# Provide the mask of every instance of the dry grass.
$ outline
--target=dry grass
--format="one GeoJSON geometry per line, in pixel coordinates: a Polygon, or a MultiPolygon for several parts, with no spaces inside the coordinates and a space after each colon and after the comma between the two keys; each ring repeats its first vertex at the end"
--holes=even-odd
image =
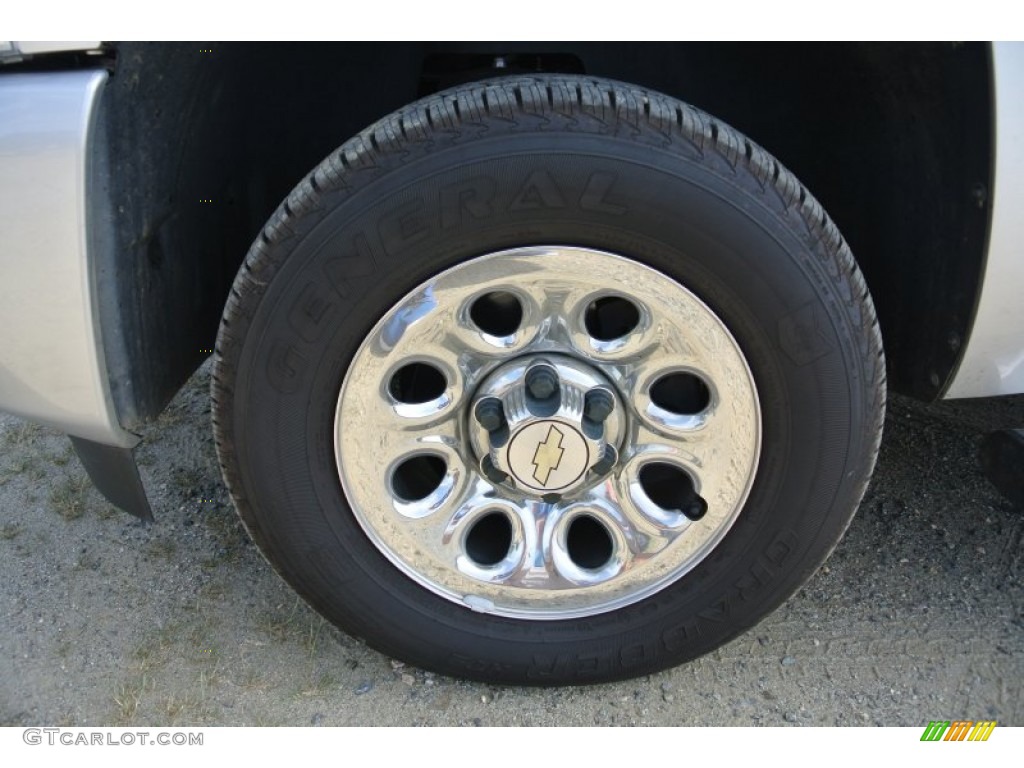
{"type": "Polygon", "coordinates": [[[164,665],[167,661],[166,649],[173,645],[175,630],[168,628],[163,628],[154,633],[135,648],[132,655],[135,668],[144,673],[164,665]]]}
{"type": "Polygon", "coordinates": [[[261,692],[265,691],[270,687],[270,683],[253,668],[248,668],[238,682],[238,686],[245,691],[250,692],[261,692]]]}
{"type": "Polygon", "coordinates": [[[115,724],[123,726],[130,725],[134,723],[143,696],[149,684],[149,680],[144,673],[138,678],[121,685],[113,698],[115,707],[114,716],[115,724]]]}
{"type": "Polygon", "coordinates": [[[147,545],[146,549],[147,555],[151,557],[165,560],[169,562],[175,561],[177,552],[177,543],[172,539],[161,539],[152,541],[147,545]]]}
{"type": "Polygon", "coordinates": [[[294,641],[303,629],[303,623],[309,619],[309,609],[302,603],[301,599],[296,598],[289,611],[285,613],[280,610],[284,607],[279,605],[274,612],[263,613],[256,618],[257,627],[275,641],[281,643],[294,641]]]}
{"type": "Polygon", "coordinates": [[[9,446],[25,446],[33,442],[47,434],[55,434],[52,430],[48,430],[38,425],[25,422],[21,422],[6,430],[4,434],[4,442],[9,446]]]}
{"type": "Polygon", "coordinates": [[[8,458],[8,465],[0,473],[0,486],[4,485],[13,479],[22,476],[33,482],[37,482],[47,477],[47,469],[35,454],[23,454],[8,458]]]}
{"type": "Polygon", "coordinates": [[[90,481],[86,475],[66,475],[50,490],[49,501],[51,509],[66,521],[78,519],[83,515],[86,509],[86,492],[90,486],[90,481]]]}
{"type": "Polygon", "coordinates": [[[73,453],[73,448],[70,443],[69,443],[64,446],[63,450],[58,453],[52,454],[49,457],[53,464],[60,467],[64,467],[69,463],[73,453]]]}
{"type": "Polygon", "coordinates": [[[227,586],[219,582],[212,581],[205,584],[199,589],[198,594],[199,599],[206,601],[213,602],[223,599],[230,591],[227,586]]]}
{"type": "Polygon", "coordinates": [[[307,684],[299,690],[298,695],[303,697],[322,696],[336,690],[341,683],[335,676],[328,672],[315,670],[310,673],[307,684]]]}
{"type": "Polygon", "coordinates": [[[157,703],[156,708],[159,715],[159,722],[175,726],[205,724],[215,718],[215,713],[201,692],[197,691],[192,691],[179,694],[173,694],[157,703]]]}
{"type": "Polygon", "coordinates": [[[100,503],[96,509],[96,517],[101,520],[124,519],[127,513],[126,513],[119,509],[108,503],[100,503]]]}
{"type": "Polygon", "coordinates": [[[221,673],[220,651],[209,642],[215,634],[214,618],[203,612],[197,612],[184,621],[171,622],[148,634],[132,653],[132,677],[120,687],[114,697],[115,709],[113,716],[117,724],[157,723],[178,725],[189,724],[207,724],[216,720],[217,714],[210,702],[210,693],[227,683],[221,673]]]}

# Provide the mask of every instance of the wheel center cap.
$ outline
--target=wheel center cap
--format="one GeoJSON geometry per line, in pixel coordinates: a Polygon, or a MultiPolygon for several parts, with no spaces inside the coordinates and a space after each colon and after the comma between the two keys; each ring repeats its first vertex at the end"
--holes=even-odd
{"type": "Polygon", "coordinates": [[[508,465],[518,483],[541,492],[553,492],[562,490],[576,483],[590,466],[590,451],[586,440],[578,430],[564,423],[551,420],[544,420],[531,423],[516,432],[508,446],[508,465]]]}
{"type": "Polygon", "coordinates": [[[469,438],[480,463],[481,472],[493,481],[548,501],[593,484],[611,470],[618,458],[617,448],[624,433],[625,413],[614,387],[597,369],[573,358],[553,354],[519,359],[498,368],[483,381],[474,399],[469,438]]]}

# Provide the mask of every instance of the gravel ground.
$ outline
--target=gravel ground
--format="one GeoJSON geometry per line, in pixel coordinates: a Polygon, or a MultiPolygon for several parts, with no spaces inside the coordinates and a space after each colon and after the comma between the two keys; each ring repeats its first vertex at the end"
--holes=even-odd
{"type": "Polygon", "coordinates": [[[876,478],[847,535],[825,567],[781,609],[734,643],[690,664],[639,680],[587,688],[547,689],[503,688],[445,678],[394,662],[333,628],[295,598],[247,540],[220,479],[209,426],[208,364],[197,373],[147,435],[137,454],[158,522],[145,525],[111,508],[89,484],[65,437],[0,414],[0,725],[890,725],[923,726],[931,719],[996,719],[1002,725],[1024,725],[1024,590],[1021,579],[1023,514],[997,493],[979,472],[977,444],[985,428],[1024,423],[1024,399],[928,407],[893,397],[876,478]]]}

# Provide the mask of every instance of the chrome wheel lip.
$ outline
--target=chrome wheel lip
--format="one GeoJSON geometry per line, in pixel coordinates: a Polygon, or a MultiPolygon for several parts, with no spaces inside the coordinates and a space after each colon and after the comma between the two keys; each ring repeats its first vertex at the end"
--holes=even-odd
{"type": "Polygon", "coordinates": [[[342,490],[365,535],[388,560],[415,583],[448,600],[476,611],[526,620],[558,620],[590,616],[622,608],[653,595],[692,570],[715,548],[741,513],[756,474],[761,444],[761,417],[756,385],[738,343],[715,313],[686,288],[652,268],[622,256],[575,246],[536,246],[489,253],[441,272],[401,298],[378,322],[356,352],[339,392],[334,425],[335,454],[342,490]],[[503,363],[526,356],[565,355],[584,362],[611,382],[624,406],[628,424],[617,466],[578,494],[554,504],[517,495],[485,478],[474,464],[468,412],[480,383],[503,363]],[[639,471],[652,462],[673,465],[690,477],[698,493],[709,496],[707,515],[695,521],[660,507],[642,489],[639,471]],[[708,385],[710,401],[701,412],[680,420],[651,401],[651,383],[669,371],[697,372],[708,385]],[[418,502],[396,500],[387,479],[402,457],[416,454],[441,456],[448,466],[438,488],[418,502]],[[410,361],[430,362],[445,373],[448,388],[433,401],[415,406],[399,403],[388,394],[388,375],[410,361]],[[468,524],[491,511],[507,514],[512,536],[507,556],[493,566],[474,563],[463,551],[468,524]],[[621,338],[598,342],[587,333],[583,315],[590,301],[602,296],[621,296],[640,308],[637,327],[621,338]],[[523,308],[519,329],[505,337],[485,334],[469,318],[469,306],[476,297],[498,290],[515,294],[523,308]],[[574,517],[590,516],[608,530],[612,553],[603,567],[579,568],[567,554],[566,535],[574,517]],[[553,294],[564,309],[552,312],[553,294]]]}

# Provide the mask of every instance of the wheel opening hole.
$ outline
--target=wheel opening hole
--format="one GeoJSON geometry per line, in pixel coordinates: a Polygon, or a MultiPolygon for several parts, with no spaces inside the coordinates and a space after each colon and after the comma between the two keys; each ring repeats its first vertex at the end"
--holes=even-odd
{"type": "Polygon", "coordinates": [[[649,499],[655,504],[665,510],[680,513],[692,520],[698,520],[703,517],[707,510],[707,503],[697,492],[689,474],[677,466],[665,463],[650,463],[643,466],[639,473],[640,484],[649,499]]]}
{"type": "Polygon", "coordinates": [[[398,402],[408,404],[420,404],[432,401],[440,397],[445,391],[447,387],[447,382],[443,373],[435,366],[427,363],[417,362],[400,367],[392,376],[388,386],[391,396],[398,402]]]}
{"type": "Polygon", "coordinates": [[[583,515],[576,518],[570,523],[566,537],[566,548],[570,559],[578,567],[591,570],[600,568],[608,563],[612,556],[613,548],[613,541],[606,527],[595,518],[589,515],[583,515]]]}
{"type": "Polygon", "coordinates": [[[634,330],[640,324],[640,309],[631,301],[619,296],[606,296],[598,299],[590,303],[585,311],[584,322],[587,331],[591,337],[599,341],[612,341],[626,336],[634,330]]]}
{"type": "Polygon", "coordinates": [[[695,415],[705,410],[710,403],[711,395],[709,388],[699,376],[688,372],[677,372],[661,376],[650,389],[650,396],[653,403],[664,410],[676,415],[695,415]]]}
{"type": "Polygon", "coordinates": [[[523,308],[518,298],[511,293],[504,291],[495,291],[484,294],[474,301],[470,308],[470,316],[475,325],[486,334],[497,337],[505,337],[510,336],[516,332],[520,326],[523,318],[523,308]]]}
{"type": "Polygon", "coordinates": [[[432,455],[418,455],[404,460],[393,471],[391,484],[394,494],[400,499],[407,502],[421,501],[431,495],[441,484],[447,469],[446,462],[442,458],[432,455]]]}
{"type": "Polygon", "coordinates": [[[490,512],[477,520],[470,529],[465,540],[465,550],[468,557],[475,563],[482,566],[492,566],[498,564],[508,555],[512,542],[512,524],[506,515],[500,512],[490,512]]]}

